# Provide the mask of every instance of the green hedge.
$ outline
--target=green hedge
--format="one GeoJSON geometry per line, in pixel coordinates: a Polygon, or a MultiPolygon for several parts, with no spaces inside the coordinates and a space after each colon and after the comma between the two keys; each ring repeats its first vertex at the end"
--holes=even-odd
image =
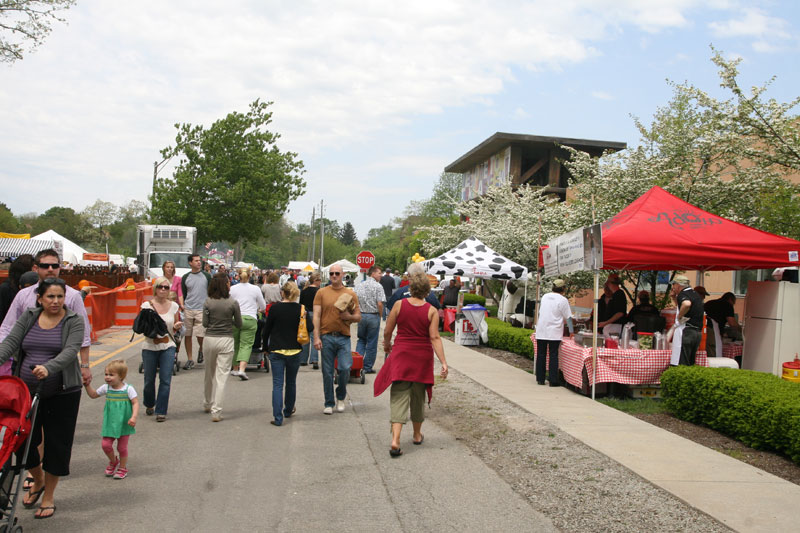
{"type": "Polygon", "coordinates": [[[485,306],[486,298],[482,296],[470,293],[464,293],[463,304],[468,305],[477,303],[482,306],[485,306]]]}
{"type": "Polygon", "coordinates": [[[774,450],[788,455],[796,463],[800,464],[800,384],[789,382],[767,373],[733,369],[678,366],[670,368],[662,374],[661,381],[667,409],[679,418],[697,424],[703,424],[739,440],[752,448],[774,450]]]}
{"type": "Polygon", "coordinates": [[[488,346],[494,348],[511,352],[526,356],[532,359],[534,358],[534,346],[530,339],[533,330],[521,328],[514,328],[509,324],[494,318],[487,318],[486,320],[488,327],[488,346]]]}
{"type": "Polygon", "coordinates": [[[490,317],[497,317],[498,310],[498,306],[496,305],[488,305],[490,306],[485,306],[488,312],[490,317]]]}

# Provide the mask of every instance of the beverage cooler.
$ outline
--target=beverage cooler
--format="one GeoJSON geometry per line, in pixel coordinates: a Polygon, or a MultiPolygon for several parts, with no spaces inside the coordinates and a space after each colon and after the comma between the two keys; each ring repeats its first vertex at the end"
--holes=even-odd
{"type": "Polygon", "coordinates": [[[793,360],[795,353],[800,352],[800,284],[791,283],[784,281],[779,282],[765,281],[761,282],[749,281],[745,302],[744,342],[741,368],[769,373],[780,376],[782,371],[782,363],[793,360]]]}

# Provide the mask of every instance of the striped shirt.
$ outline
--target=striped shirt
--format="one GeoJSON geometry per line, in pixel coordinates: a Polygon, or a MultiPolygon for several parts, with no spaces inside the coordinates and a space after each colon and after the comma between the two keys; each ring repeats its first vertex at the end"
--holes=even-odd
{"type": "Polygon", "coordinates": [[[378,302],[386,302],[384,287],[371,277],[369,277],[364,281],[355,287],[355,292],[358,298],[362,313],[371,314],[376,314],[379,312],[378,307],[378,302]]]}
{"type": "MultiPolygon", "coordinates": [[[[58,355],[61,351],[63,321],[51,329],[42,329],[39,325],[37,320],[23,339],[21,347],[25,355],[20,371],[20,376],[32,392],[38,386],[39,380],[32,372],[31,365],[43,365],[58,355]]],[[[62,372],[55,372],[50,374],[45,378],[41,394],[44,399],[62,392],[62,372]]]]}

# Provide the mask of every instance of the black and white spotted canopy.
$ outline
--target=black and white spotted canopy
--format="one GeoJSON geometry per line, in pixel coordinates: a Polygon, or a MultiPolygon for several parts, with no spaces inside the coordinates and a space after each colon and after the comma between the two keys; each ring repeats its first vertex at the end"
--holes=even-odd
{"type": "Polygon", "coordinates": [[[508,280],[517,280],[526,279],[528,269],[500,255],[474,237],[470,237],[452,249],[438,257],[424,262],[427,273],[435,275],[454,275],[489,279],[508,280]]]}

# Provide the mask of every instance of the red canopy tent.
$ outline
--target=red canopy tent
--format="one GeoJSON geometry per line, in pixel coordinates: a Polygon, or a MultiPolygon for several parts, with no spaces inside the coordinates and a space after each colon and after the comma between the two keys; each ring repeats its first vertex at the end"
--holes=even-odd
{"type": "Polygon", "coordinates": [[[704,211],[655,186],[602,225],[603,270],[735,270],[769,268],[800,265],[800,241],[757,230],[704,211]]]}

